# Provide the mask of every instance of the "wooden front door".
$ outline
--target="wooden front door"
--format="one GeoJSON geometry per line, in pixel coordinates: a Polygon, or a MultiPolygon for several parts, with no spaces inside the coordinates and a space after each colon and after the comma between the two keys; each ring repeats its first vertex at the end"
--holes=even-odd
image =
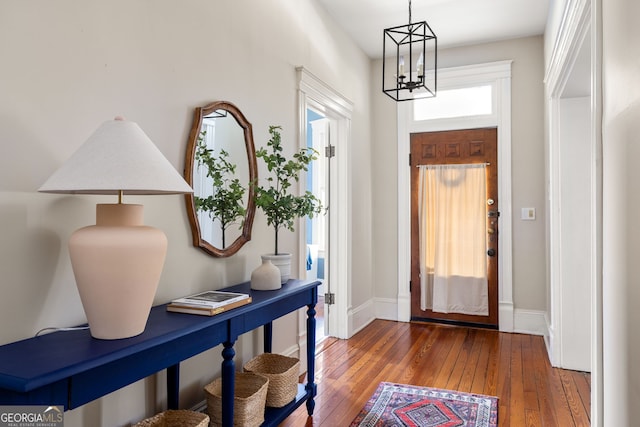
{"type": "Polygon", "coordinates": [[[498,203],[497,128],[484,128],[479,129],[411,134],[411,252],[411,314],[412,320],[429,320],[478,324],[498,328],[498,203]],[[487,177],[487,257],[488,300],[489,312],[487,316],[452,313],[444,313],[434,312],[429,309],[421,311],[420,302],[420,278],[418,220],[418,165],[454,164],[476,164],[487,163],[486,173],[487,177]]]}

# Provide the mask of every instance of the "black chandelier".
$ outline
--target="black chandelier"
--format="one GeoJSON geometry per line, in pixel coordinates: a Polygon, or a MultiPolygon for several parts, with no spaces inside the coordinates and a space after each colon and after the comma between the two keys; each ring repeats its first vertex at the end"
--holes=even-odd
{"type": "Polygon", "coordinates": [[[409,0],[409,24],[393,27],[384,30],[383,48],[383,69],[382,73],[383,87],[383,92],[396,101],[404,101],[435,96],[437,83],[437,38],[426,21],[411,23],[411,0],[409,0]],[[387,52],[387,44],[389,44],[389,52],[387,52]]]}

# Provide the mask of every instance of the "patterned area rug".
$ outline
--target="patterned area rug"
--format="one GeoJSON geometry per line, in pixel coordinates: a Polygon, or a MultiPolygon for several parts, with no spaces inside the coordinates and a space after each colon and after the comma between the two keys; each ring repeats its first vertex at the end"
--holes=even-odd
{"type": "Polygon", "coordinates": [[[382,382],[358,416],[353,421],[349,427],[452,427],[456,426],[473,427],[497,427],[497,401],[496,397],[438,389],[382,382]]]}

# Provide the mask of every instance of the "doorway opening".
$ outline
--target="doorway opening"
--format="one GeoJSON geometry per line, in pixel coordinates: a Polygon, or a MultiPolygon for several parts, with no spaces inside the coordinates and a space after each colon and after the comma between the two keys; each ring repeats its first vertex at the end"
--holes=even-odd
{"type": "Polygon", "coordinates": [[[599,222],[598,177],[600,173],[597,159],[599,150],[592,136],[593,129],[591,75],[590,27],[586,25],[577,39],[573,58],[567,62],[564,79],[551,82],[551,103],[549,149],[550,153],[549,262],[550,279],[551,327],[553,331],[549,338],[550,358],[552,366],[590,372],[592,365],[593,314],[597,311],[585,308],[594,307],[592,289],[596,288],[600,275],[598,271],[598,231],[599,222]]]}
{"type": "MultiPolygon", "coordinates": [[[[331,307],[325,307],[325,295],[331,287],[325,285],[328,267],[328,258],[329,247],[328,242],[329,234],[328,229],[329,215],[323,214],[306,219],[306,280],[317,280],[322,283],[318,288],[318,302],[316,306],[316,343],[321,343],[328,334],[329,324],[328,312],[331,307]]],[[[327,147],[330,147],[330,121],[324,114],[312,108],[307,108],[306,112],[307,122],[307,147],[314,149],[318,154],[318,158],[310,165],[307,173],[306,190],[314,194],[321,202],[324,209],[329,209],[330,173],[330,165],[331,157],[327,157],[327,147]]]]}

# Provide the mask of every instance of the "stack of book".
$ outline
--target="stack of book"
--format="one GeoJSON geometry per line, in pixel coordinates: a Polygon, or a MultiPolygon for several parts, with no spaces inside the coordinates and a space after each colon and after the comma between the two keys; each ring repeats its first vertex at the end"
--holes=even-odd
{"type": "Polygon", "coordinates": [[[208,291],[173,300],[167,305],[167,310],[173,312],[211,316],[251,303],[252,299],[248,294],[219,291],[208,291]]]}

